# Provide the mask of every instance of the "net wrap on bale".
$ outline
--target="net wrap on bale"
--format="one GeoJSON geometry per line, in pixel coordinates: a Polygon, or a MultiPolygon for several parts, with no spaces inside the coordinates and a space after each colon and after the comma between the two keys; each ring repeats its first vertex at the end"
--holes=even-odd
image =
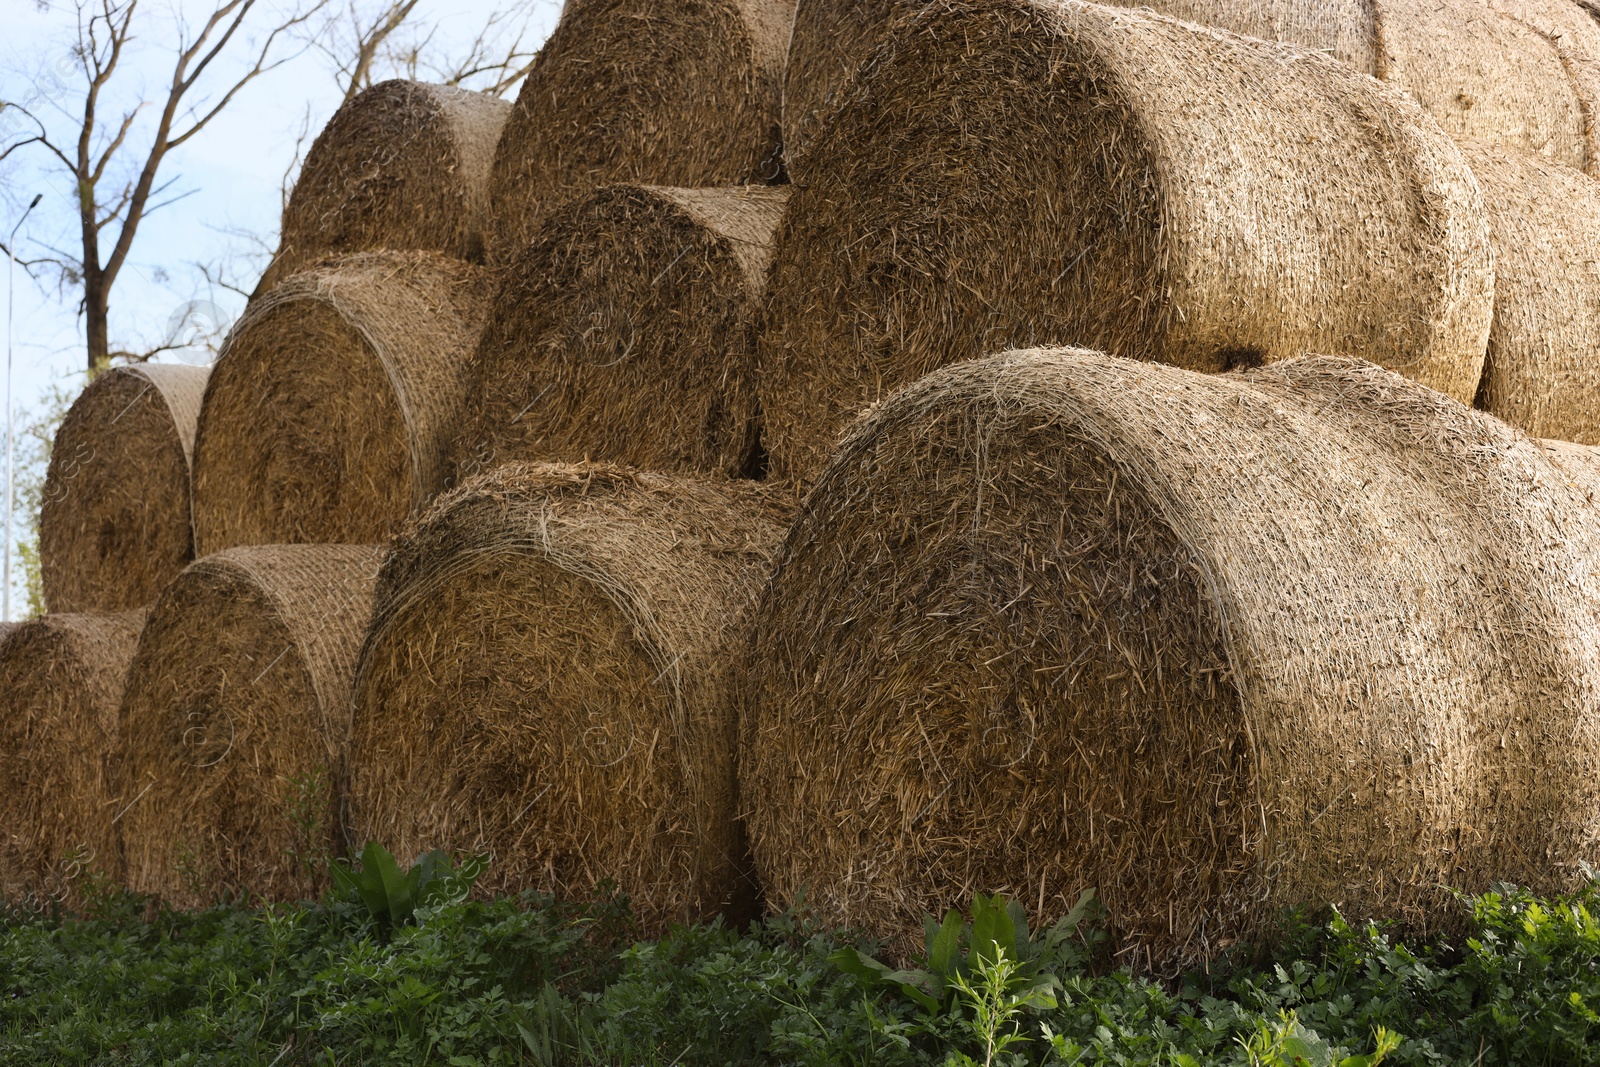
{"type": "Polygon", "coordinates": [[[744,611],[755,600],[783,514],[754,483],[721,483],[606,466],[509,464],[450,493],[399,541],[384,569],[373,623],[361,656],[351,754],[351,806],[358,839],[381,840],[403,855],[435,847],[493,854],[480,888],[492,892],[528,887],[579,897],[609,879],[627,893],[640,922],[653,929],[722,911],[748,916],[753,896],[734,797],[734,708],[729,687],[744,611]]]}
{"type": "Polygon", "coordinates": [[[1097,887],[1128,963],[1169,975],[1269,926],[1286,906],[1338,904],[1349,916],[1393,916],[1426,929],[1452,914],[1443,886],[1476,891],[1501,878],[1549,891],[1576,881],[1600,831],[1600,556],[1600,515],[1537,443],[1496,420],[1366,363],[1313,357],[1218,377],[1075,350],[1039,350],[976,361],[939,370],[862,417],[805,503],[753,620],[740,776],[757,871],[775,907],[805,897],[828,921],[862,925],[907,946],[921,939],[921,915],[997,890],[1050,914],[1097,887]]]}

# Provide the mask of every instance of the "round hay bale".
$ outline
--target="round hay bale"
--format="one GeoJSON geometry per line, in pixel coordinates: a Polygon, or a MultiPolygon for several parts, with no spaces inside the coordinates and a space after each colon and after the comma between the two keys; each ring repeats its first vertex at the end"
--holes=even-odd
{"type": "Polygon", "coordinates": [[[694,190],[626,185],[609,187],[554,214],[502,283],[469,373],[469,398],[462,464],[469,473],[511,460],[609,460],[655,470],[697,470],[735,475],[751,471],[757,448],[754,318],[771,260],[772,240],[789,191],[756,187],[694,190]]]}
{"type": "Polygon", "coordinates": [[[496,97],[455,87],[392,79],[370,87],[343,104],[312,145],[284,211],[279,251],[255,290],[258,296],[285,278],[329,256],[380,250],[427,250],[478,263],[484,258],[489,176],[496,147],[512,105],[496,97]]]}
{"type": "Polygon", "coordinates": [[[497,149],[490,185],[493,232],[490,254],[494,262],[507,263],[536,238],[544,217],[570,200],[586,197],[599,186],[627,182],[698,188],[776,180],[781,174],[779,120],[782,72],[793,13],[793,0],[708,0],[692,3],[645,0],[587,0],[569,5],[529,71],[497,149]]]}
{"type": "Polygon", "coordinates": [[[1590,444],[1600,443],[1600,372],[1593,355],[1600,338],[1600,182],[1562,166],[1492,147],[1468,146],[1465,151],[1480,185],[1488,213],[1495,263],[1494,317],[1476,405],[1533,434],[1590,444]]]}
{"type": "Polygon", "coordinates": [[[360,658],[350,763],[354,841],[377,840],[404,856],[435,847],[491,853],[495,860],[478,886],[489,893],[528,888],[580,895],[613,878],[649,930],[723,911],[750,912],[753,897],[734,792],[735,726],[729,672],[742,638],[741,615],[755,599],[780,532],[781,513],[753,483],[721,483],[599,466],[510,464],[449,493],[399,541],[383,570],[374,621],[360,658]]]}
{"type": "Polygon", "coordinates": [[[1220,377],[1060,348],[1016,353],[941,369],[876,408],[853,428],[792,526],[752,624],[740,781],[757,873],[776,907],[804,898],[826,918],[920,944],[922,914],[1000,890],[1048,913],[1097,887],[1129,963],[1168,975],[1266,929],[1287,906],[1337,904],[1350,916],[1394,916],[1426,931],[1453,916],[1443,885],[1479,891],[1498,878],[1550,890],[1576,881],[1600,834],[1600,517],[1534,442],[1498,421],[1366,363],[1317,357],[1220,377]]]}
{"type": "Polygon", "coordinates": [[[196,424],[209,369],[191,366],[146,364],[113,368],[98,375],[74,402],[56,435],[46,476],[39,525],[40,570],[45,603],[51,612],[119,612],[147,606],[194,556],[189,490],[196,424]]]}
{"type": "Polygon", "coordinates": [[[1067,0],[961,0],[927,6],[876,54],[816,142],[817,172],[796,191],[779,233],[758,360],[765,440],[776,476],[804,479],[819,470],[843,424],[869,402],[943,364],[1012,346],[1070,342],[1210,372],[1318,351],[1368,358],[1469,403],[1478,385],[1492,308],[1493,272],[1481,197],[1460,151],[1420,110],[1380,84],[1327,58],[1155,16],[1067,0]]]}
{"type": "Polygon", "coordinates": [[[340,839],[334,787],[348,738],[350,695],[357,653],[368,621],[382,550],[374,546],[274,545],[231,549],[192,563],[157,601],[130,668],[118,739],[123,846],[129,884],[180,907],[202,907],[225,893],[249,893],[271,899],[294,899],[316,893],[340,839]]]}
{"type": "Polygon", "coordinates": [[[486,315],[489,290],[482,270],[427,251],[356,254],[288,279],[252,305],[232,331],[213,370],[198,428],[194,477],[195,539],[199,556],[244,544],[309,543],[367,544],[382,541],[447,482],[449,442],[458,427],[464,396],[463,370],[486,315]]]}
{"type": "Polygon", "coordinates": [[[10,627],[0,648],[0,774],[7,785],[0,792],[0,897],[13,900],[25,896],[61,900],[70,908],[82,903],[79,891],[84,875],[118,879],[123,872],[114,823],[118,810],[106,760],[115,740],[118,711],[128,667],[147,613],[139,610],[108,614],[47,614],[10,627]]]}

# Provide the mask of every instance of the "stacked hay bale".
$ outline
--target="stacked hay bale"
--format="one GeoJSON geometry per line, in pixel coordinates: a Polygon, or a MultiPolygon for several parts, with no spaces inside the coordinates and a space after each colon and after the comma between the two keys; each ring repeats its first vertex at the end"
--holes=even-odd
{"type": "Polygon", "coordinates": [[[752,470],[757,446],[754,320],[788,190],[759,188],[687,189],[624,185],[607,188],[554,214],[512,269],[499,290],[469,373],[469,398],[460,465],[469,472],[520,459],[608,460],[661,470],[697,470],[734,475],[752,470]]]}
{"type": "Polygon", "coordinates": [[[460,416],[464,397],[463,366],[474,345],[487,310],[488,288],[480,269],[431,252],[377,252],[353,255],[292,277],[252,303],[224,345],[207,389],[195,446],[194,511],[196,545],[200,556],[238,545],[284,543],[375,543],[384,539],[446,483],[449,442],[460,416]]]}
{"type": "Polygon", "coordinates": [[[0,792],[0,897],[13,900],[26,895],[58,900],[70,907],[79,906],[84,876],[118,878],[123,871],[114,824],[119,810],[106,761],[116,736],[117,715],[128,667],[145,618],[144,610],[105,614],[50,614],[9,627],[0,645],[0,775],[7,785],[0,792]]]}
{"type": "Polygon", "coordinates": [[[312,145],[284,211],[279,251],[255,290],[258,297],[280,281],[326,257],[375,250],[427,250],[478,263],[484,258],[489,172],[511,105],[497,97],[453,87],[390,79],[351,97],[336,113],[312,145]]]}
{"type": "Polygon", "coordinates": [[[1176,20],[1067,0],[951,0],[909,19],[865,68],[814,144],[815,173],[797,189],[780,230],[759,352],[759,394],[774,474],[803,480],[819,470],[839,429],[861,407],[943,364],[1018,344],[1077,343],[1208,372],[1271,361],[1310,350],[1362,356],[1468,402],[1477,389],[1492,309],[1493,273],[1481,198],[1462,154],[1425,114],[1384,86],[1324,56],[1214,32],[1176,20]]]}
{"type": "Polygon", "coordinates": [[[224,892],[246,892],[272,899],[291,899],[318,891],[328,856],[340,846],[333,781],[340,768],[348,731],[351,680],[382,553],[372,546],[278,545],[234,549],[196,561],[157,600],[129,670],[118,739],[122,838],[130,885],[181,907],[204,906],[224,892]]]}
{"type": "Polygon", "coordinates": [[[120,612],[146,606],[193,557],[190,486],[196,422],[209,371],[204,367],[148,365],[113,368],[95,378],[72,405],[56,436],[46,477],[39,526],[40,575],[46,607],[53,612],[120,612]]]}
{"type": "Polygon", "coordinates": [[[734,790],[735,721],[729,673],[742,640],[741,617],[757,594],[784,515],[756,486],[638,472],[611,465],[512,465],[475,480],[446,496],[400,540],[386,563],[358,675],[350,763],[354,840],[377,839],[404,856],[435,846],[494,855],[480,888],[493,892],[532,887],[580,895],[613,878],[649,930],[719,912],[747,915],[753,902],[734,790]]]}
{"type": "Polygon", "coordinates": [[[976,361],[938,371],[881,405],[854,427],[793,525],[753,623],[741,776],[757,870],[776,907],[805,897],[826,918],[920,943],[922,916],[978,891],[1003,891],[1052,912],[1097,886],[1130,963],[1168,975],[1272,924],[1285,906],[1338,904],[1348,916],[1393,915],[1428,930],[1451,915],[1443,885],[1477,891],[1502,878],[1550,892],[1576,880],[1600,833],[1600,568],[1600,515],[1533,441],[1491,418],[1368,364],[1317,357],[1216,377],[1074,350],[1041,350],[976,361]]]}

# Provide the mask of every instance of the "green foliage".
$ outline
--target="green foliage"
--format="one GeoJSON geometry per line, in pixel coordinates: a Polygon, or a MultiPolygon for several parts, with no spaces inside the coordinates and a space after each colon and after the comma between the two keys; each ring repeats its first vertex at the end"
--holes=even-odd
{"type": "Polygon", "coordinates": [[[361,868],[357,870],[338,860],[331,865],[331,875],[338,888],[363,903],[374,921],[385,933],[412,921],[418,908],[432,907],[444,903],[458,903],[467,897],[473,884],[487,866],[487,856],[468,857],[457,868],[443,851],[433,850],[420,857],[407,872],[401,872],[395,857],[377,842],[368,842],[361,855],[361,868]]]}
{"type": "Polygon", "coordinates": [[[82,387],[58,382],[49,387],[33,408],[22,408],[16,412],[15,475],[15,566],[22,588],[23,597],[17,617],[33,617],[46,613],[38,551],[39,521],[47,472],[56,433],[82,387]]]}

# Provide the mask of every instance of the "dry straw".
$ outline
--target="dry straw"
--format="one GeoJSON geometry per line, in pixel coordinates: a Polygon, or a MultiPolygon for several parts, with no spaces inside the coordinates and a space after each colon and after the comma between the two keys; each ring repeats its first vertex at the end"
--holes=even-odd
{"type": "Polygon", "coordinates": [[[468,418],[461,465],[470,472],[515,459],[610,460],[658,470],[697,470],[734,475],[749,472],[757,457],[754,320],[788,190],[751,187],[694,190],[628,185],[610,187],[551,216],[535,241],[505,277],[469,373],[468,418]]]}
{"type": "Polygon", "coordinates": [[[693,3],[652,0],[573,0],[532,65],[498,147],[490,187],[494,235],[490,251],[494,260],[507,263],[533,241],[545,216],[569,200],[585,197],[598,187],[621,181],[687,187],[709,187],[775,179],[779,174],[779,106],[783,65],[793,13],[793,0],[709,0],[693,3]]]}
{"type": "Polygon", "coordinates": [[[41,580],[46,605],[53,612],[118,612],[146,606],[194,556],[190,503],[190,477],[196,422],[209,371],[205,368],[152,364],[111,369],[97,376],[72,405],[55,438],[44,488],[39,530],[41,580]]]}
{"type": "Polygon", "coordinates": [[[284,211],[280,249],[256,290],[258,296],[283,279],[329,256],[376,250],[431,250],[472,262],[484,257],[489,177],[496,146],[511,109],[509,101],[454,87],[391,79],[367,89],[343,104],[313,144],[284,211]]]}
{"type": "Polygon", "coordinates": [[[1125,962],[1166,974],[1264,930],[1285,906],[1338,904],[1349,916],[1395,916],[1425,930],[1453,913],[1442,886],[1479,890],[1502,878],[1549,891],[1576,881],[1600,831],[1600,515],[1534,442],[1499,421],[1367,363],[1315,356],[1221,377],[1058,348],[1022,352],[941,369],[879,406],[853,428],[792,526],[754,621],[740,777],[757,871],[776,907],[805,896],[831,922],[860,924],[908,944],[921,938],[921,917],[984,891],[1003,891],[1048,914],[1095,886],[1108,907],[1125,962]]]}
{"type": "Polygon", "coordinates": [[[1460,151],[1413,103],[1327,57],[1215,32],[1166,18],[1066,0],[940,0],[905,22],[868,65],[815,143],[816,173],[797,188],[780,231],[759,350],[760,400],[774,474],[804,479],[820,469],[837,432],[860,407],[943,364],[1015,345],[1073,342],[1207,372],[1277,360],[1311,350],[1369,358],[1468,402],[1478,385],[1492,308],[1493,272],[1481,197],[1460,151]]]}
{"type": "Polygon", "coordinates": [[[459,425],[465,387],[462,373],[486,315],[489,291],[481,270],[431,252],[359,253],[290,278],[254,302],[231,333],[211,376],[199,425],[194,471],[194,508],[197,554],[206,555],[235,545],[285,543],[378,543],[446,484],[449,442],[459,425]]]}
{"type": "Polygon", "coordinates": [[[722,911],[746,915],[753,902],[741,828],[734,823],[734,714],[729,685],[744,612],[757,595],[784,516],[753,483],[720,483],[602,465],[510,464],[445,496],[399,542],[384,568],[372,627],[362,653],[349,765],[355,842],[376,839],[404,856],[434,847],[491,853],[495,859],[481,885],[488,892],[528,888],[582,895],[609,878],[627,892],[641,921],[650,929],[722,911]]]}
{"type": "Polygon", "coordinates": [[[122,869],[114,824],[117,809],[108,779],[107,755],[112,747],[124,681],[146,613],[142,610],[108,614],[49,614],[12,626],[0,644],[0,777],[6,784],[0,792],[0,895],[11,900],[26,895],[62,900],[69,908],[81,903],[81,888],[89,876],[119,877],[122,869]]]}
{"type": "Polygon", "coordinates": [[[318,890],[339,831],[333,787],[348,736],[350,691],[357,651],[369,617],[381,550],[372,546],[279,545],[234,549],[198,560],[157,601],[130,670],[119,736],[122,841],[130,885],[183,907],[203,906],[221,893],[249,891],[273,899],[290,899],[318,890]]]}

